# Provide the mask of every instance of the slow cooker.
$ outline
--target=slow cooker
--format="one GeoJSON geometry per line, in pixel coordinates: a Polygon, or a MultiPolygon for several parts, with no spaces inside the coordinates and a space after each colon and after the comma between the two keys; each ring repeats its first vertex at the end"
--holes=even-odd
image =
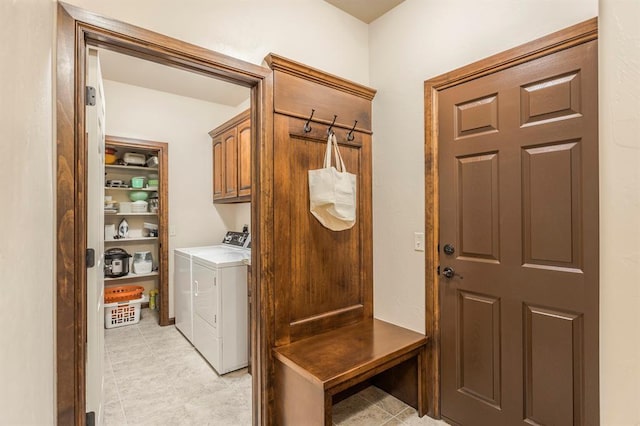
{"type": "Polygon", "coordinates": [[[112,248],[105,251],[105,262],[104,275],[105,277],[114,278],[125,276],[129,273],[129,259],[131,255],[121,248],[112,248]]]}

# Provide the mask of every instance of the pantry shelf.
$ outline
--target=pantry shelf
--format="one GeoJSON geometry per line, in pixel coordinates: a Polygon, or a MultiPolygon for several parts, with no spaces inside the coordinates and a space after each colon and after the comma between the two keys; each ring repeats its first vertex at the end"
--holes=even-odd
{"type": "Polygon", "coordinates": [[[108,135],[104,138],[106,147],[111,149],[114,157],[107,158],[114,164],[105,164],[105,175],[102,184],[105,193],[103,246],[110,251],[110,258],[105,260],[105,286],[134,284],[144,286],[146,294],[153,289],[158,291],[161,299],[159,321],[160,325],[169,325],[169,288],[168,232],[168,143],[108,135]],[[136,161],[136,156],[140,160],[136,164],[122,165],[127,160],[136,161]],[[133,271],[142,272],[151,271],[154,267],[153,272],[148,274],[134,274],[133,271]],[[128,238],[112,238],[119,235],[126,235],[128,238]],[[130,272],[122,277],[114,277],[125,272],[130,272]],[[148,166],[142,164],[142,158],[146,159],[148,166]],[[147,199],[141,200],[143,194],[148,194],[147,199]],[[142,258],[145,263],[138,263],[142,258]]]}
{"type": "Polygon", "coordinates": [[[139,274],[129,273],[129,274],[125,276],[112,278],[108,277],[104,278],[105,283],[107,282],[118,281],[122,281],[136,279],[148,278],[157,276],[160,274],[156,271],[155,271],[148,274],[139,274]]]}
{"type": "Polygon", "coordinates": [[[158,168],[156,167],[136,166],[130,165],[131,166],[123,165],[105,165],[105,169],[124,170],[142,170],[146,171],[153,170],[158,170],[158,168]]]}
{"type": "Polygon", "coordinates": [[[105,212],[105,216],[156,216],[159,214],[157,213],[148,212],[140,213],[111,213],[105,212]]]}
{"type": "Polygon", "coordinates": [[[153,240],[157,240],[159,238],[157,237],[140,237],[136,238],[131,238],[111,239],[107,239],[103,241],[106,243],[123,243],[141,241],[153,240]]]}
{"type": "Polygon", "coordinates": [[[120,187],[113,187],[105,186],[105,190],[110,190],[131,191],[158,191],[158,188],[156,187],[134,188],[132,188],[126,187],[128,188],[120,187]]]}

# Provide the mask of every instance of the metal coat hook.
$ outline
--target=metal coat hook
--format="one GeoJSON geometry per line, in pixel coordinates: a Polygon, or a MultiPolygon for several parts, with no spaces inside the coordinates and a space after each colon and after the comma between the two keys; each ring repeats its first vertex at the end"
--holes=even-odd
{"type": "Polygon", "coordinates": [[[312,129],[310,125],[310,123],[312,119],[315,112],[315,108],[314,110],[313,108],[311,114],[309,118],[306,122],[303,129],[305,133],[307,133],[311,131],[312,129]]]}
{"type": "Polygon", "coordinates": [[[331,124],[327,130],[327,135],[328,135],[332,133],[332,129],[336,121],[337,117],[335,114],[333,120],[331,124]]]}
{"type": "Polygon", "coordinates": [[[357,124],[357,122],[359,121],[355,120],[354,125],[348,133],[347,136],[347,140],[349,141],[353,141],[355,137],[354,137],[353,133],[357,124]]]}

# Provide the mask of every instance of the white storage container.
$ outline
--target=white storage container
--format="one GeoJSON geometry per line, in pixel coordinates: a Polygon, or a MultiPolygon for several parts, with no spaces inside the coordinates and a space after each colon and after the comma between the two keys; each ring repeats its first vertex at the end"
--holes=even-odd
{"type": "Polygon", "coordinates": [[[118,211],[121,213],[131,213],[132,211],[132,202],[120,202],[118,211]]]}
{"type": "Polygon", "coordinates": [[[145,165],[146,159],[145,155],[143,154],[127,152],[123,155],[122,159],[126,164],[133,165],[137,165],[141,166],[145,165]]]}
{"type": "Polygon", "coordinates": [[[132,203],[131,204],[131,212],[134,213],[143,213],[147,212],[148,203],[145,201],[140,200],[132,203]]]}
{"type": "Polygon", "coordinates": [[[152,272],[153,260],[152,255],[150,251],[144,251],[140,252],[136,252],[134,253],[132,265],[134,274],[148,274],[152,272]]]}

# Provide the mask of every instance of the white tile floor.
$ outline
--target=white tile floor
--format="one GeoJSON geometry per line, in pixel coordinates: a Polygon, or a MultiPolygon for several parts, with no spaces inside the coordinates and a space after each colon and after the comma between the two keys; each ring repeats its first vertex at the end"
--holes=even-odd
{"type": "MultiPolygon", "coordinates": [[[[105,330],[105,424],[121,426],[128,425],[197,425],[238,426],[251,425],[251,378],[244,369],[220,377],[174,326],[158,327],[155,312],[144,309],[139,324],[105,330]]],[[[447,426],[444,422],[436,421],[427,417],[419,418],[415,410],[393,397],[374,387],[370,387],[334,405],[333,418],[336,425],[357,425],[376,426],[410,425],[447,426]]]]}

